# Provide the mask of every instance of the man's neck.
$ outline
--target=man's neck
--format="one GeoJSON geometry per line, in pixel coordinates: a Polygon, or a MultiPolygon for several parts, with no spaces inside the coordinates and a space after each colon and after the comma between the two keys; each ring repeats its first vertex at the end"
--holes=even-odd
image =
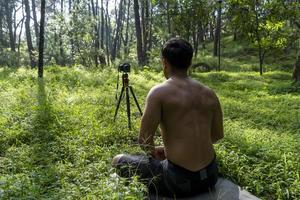
{"type": "Polygon", "coordinates": [[[173,78],[182,79],[188,78],[188,76],[187,71],[175,71],[170,74],[169,78],[173,78]]]}

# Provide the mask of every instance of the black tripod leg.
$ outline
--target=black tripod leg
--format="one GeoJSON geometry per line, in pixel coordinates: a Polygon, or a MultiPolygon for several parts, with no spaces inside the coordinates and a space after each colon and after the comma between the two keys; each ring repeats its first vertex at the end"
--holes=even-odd
{"type": "Polygon", "coordinates": [[[123,95],[124,91],[124,87],[122,87],[121,93],[119,97],[118,103],[115,111],[114,120],[115,122],[118,112],[119,108],[123,95]]]}
{"type": "Polygon", "coordinates": [[[143,115],[143,114],[140,107],[136,97],[133,91],[133,90],[132,86],[128,86],[130,87],[130,90],[133,96],[135,102],[137,106],[141,116],[143,115]]]}
{"type": "Polygon", "coordinates": [[[130,114],[131,116],[130,105],[130,100],[128,87],[126,87],[126,98],[127,110],[128,124],[129,130],[131,130],[131,119],[130,116],[131,118],[130,114]]]}

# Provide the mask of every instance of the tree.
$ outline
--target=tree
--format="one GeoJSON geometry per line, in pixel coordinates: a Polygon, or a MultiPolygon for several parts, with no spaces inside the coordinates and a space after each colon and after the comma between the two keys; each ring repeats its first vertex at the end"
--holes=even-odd
{"type": "MultiPolygon", "coordinates": [[[[297,59],[295,65],[293,73],[293,78],[296,82],[300,82],[300,44],[299,46],[299,50],[297,59]]],[[[298,30],[299,32],[300,30],[300,23],[299,21],[295,21],[295,24],[298,30]]]]}
{"type": "Polygon", "coordinates": [[[1,49],[4,41],[3,22],[4,24],[4,12],[3,3],[4,2],[0,1],[0,47],[1,49]]]}
{"type": "MultiPolygon", "coordinates": [[[[220,39],[221,33],[221,7],[219,8],[217,8],[217,20],[214,37],[214,49],[213,54],[214,56],[218,56],[220,54],[219,49],[219,45],[221,38],[220,39]]],[[[221,2],[220,3],[221,5],[221,2]]]]}
{"type": "Polygon", "coordinates": [[[6,0],[5,2],[4,0],[4,7],[6,18],[9,34],[9,38],[11,51],[15,52],[15,39],[13,29],[13,23],[12,16],[14,4],[15,3],[10,0],[6,0]]]}
{"type": "MultiPolygon", "coordinates": [[[[97,22],[94,22],[94,46],[95,44],[94,49],[94,60],[96,67],[98,67],[99,61],[98,56],[99,58],[98,54],[100,47],[100,43],[99,39],[100,41],[99,31],[99,27],[97,22]]],[[[98,15],[98,0],[96,2],[96,6],[94,0],[91,0],[92,10],[93,16],[95,21],[97,21],[98,15]]]]}
{"type": "Polygon", "coordinates": [[[38,48],[39,33],[38,23],[37,18],[36,9],[36,5],[35,0],[30,1],[32,2],[32,14],[33,14],[32,18],[33,16],[34,28],[36,39],[36,44],[38,48]]]}
{"type": "Polygon", "coordinates": [[[45,15],[45,4],[46,4],[45,0],[41,0],[41,14],[40,25],[39,42],[39,52],[38,69],[38,77],[42,78],[43,76],[43,68],[44,46],[44,33],[45,15]]]}
{"type": "Polygon", "coordinates": [[[117,55],[117,51],[118,47],[117,47],[120,40],[121,32],[122,34],[121,30],[122,26],[123,14],[124,0],[120,0],[119,6],[119,10],[116,20],[116,27],[114,39],[112,50],[111,56],[111,60],[114,61],[117,55]]]}
{"type": "Polygon", "coordinates": [[[235,30],[233,30],[243,34],[244,37],[254,44],[258,51],[259,67],[260,74],[262,75],[264,70],[263,66],[264,64],[265,55],[268,51],[276,49],[282,49],[286,46],[287,42],[286,32],[289,30],[285,28],[287,22],[286,13],[279,14],[283,8],[283,1],[264,1],[252,0],[238,1],[232,0],[228,2],[229,7],[232,7],[231,11],[235,8],[235,12],[230,13],[232,19],[231,23],[235,30]]]}
{"type": "Polygon", "coordinates": [[[106,5],[106,9],[105,22],[106,26],[105,24],[106,30],[106,48],[107,62],[109,66],[110,64],[110,56],[111,44],[110,46],[111,42],[111,24],[109,15],[109,11],[108,6],[109,0],[107,0],[106,5]]]}
{"type": "Polygon", "coordinates": [[[124,56],[128,56],[129,52],[129,35],[130,19],[130,14],[131,0],[128,0],[127,3],[127,10],[126,15],[127,13],[126,20],[126,28],[125,32],[124,45],[124,56]]]}
{"type": "Polygon", "coordinates": [[[30,62],[30,64],[32,68],[36,66],[36,64],[34,56],[34,49],[32,44],[32,40],[30,28],[30,15],[31,17],[30,12],[30,7],[29,2],[28,0],[24,0],[25,8],[26,18],[25,23],[26,35],[28,51],[30,62]]]}
{"type": "Polygon", "coordinates": [[[136,30],[137,48],[137,52],[138,62],[139,66],[142,66],[146,64],[146,60],[145,56],[143,52],[143,48],[142,33],[141,27],[140,16],[139,12],[140,12],[138,0],[134,0],[134,7],[135,25],[136,30]]]}
{"type": "Polygon", "coordinates": [[[300,51],[299,51],[297,60],[296,61],[293,73],[293,78],[296,82],[300,82],[300,51]]]}

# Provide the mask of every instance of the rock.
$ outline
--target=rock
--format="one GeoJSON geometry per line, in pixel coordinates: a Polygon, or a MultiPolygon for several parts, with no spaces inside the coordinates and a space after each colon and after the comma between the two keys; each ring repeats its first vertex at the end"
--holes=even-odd
{"type": "MultiPolygon", "coordinates": [[[[228,180],[223,178],[219,178],[214,190],[208,193],[204,193],[193,197],[187,198],[176,198],[176,200],[259,200],[259,198],[258,198],[246,191],[240,188],[239,186],[228,180]]],[[[173,200],[173,198],[169,198],[156,196],[154,195],[150,195],[149,199],[152,200],[173,200]]]]}

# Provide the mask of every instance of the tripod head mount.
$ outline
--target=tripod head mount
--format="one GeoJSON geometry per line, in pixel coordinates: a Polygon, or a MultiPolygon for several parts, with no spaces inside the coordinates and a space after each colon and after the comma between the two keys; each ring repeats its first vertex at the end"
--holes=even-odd
{"type": "Polygon", "coordinates": [[[122,76],[122,81],[123,87],[128,87],[129,85],[129,77],[128,73],[123,73],[122,76]]]}

